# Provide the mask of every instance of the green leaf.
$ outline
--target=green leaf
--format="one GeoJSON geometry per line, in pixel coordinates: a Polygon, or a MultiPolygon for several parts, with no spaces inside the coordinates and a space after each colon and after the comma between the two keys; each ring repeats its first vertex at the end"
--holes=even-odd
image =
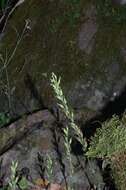
{"type": "Polygon", "coordinates": [[[19,181],[19,187],[23,190],[27,189],[28,187],[28,182],[26,178],[25,177],[21,177],[23,178],[19,181]]]}

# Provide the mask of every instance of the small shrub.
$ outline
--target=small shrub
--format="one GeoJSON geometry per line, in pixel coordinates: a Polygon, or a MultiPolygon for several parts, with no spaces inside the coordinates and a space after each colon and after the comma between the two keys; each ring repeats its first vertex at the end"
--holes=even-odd
{"type": "Polygon", "coordinates": [[[118,154],[126,149],[126,128],[124,125],[124,124],[123,120],[119,120],[119,117],[117,116],[113,116],[110,120],[103,123],[102,128],[97,129],[96,134],[92,137],[89,149],[87,153],[85,154],[90,157],[104,158],[102,159],[107,158],[111,159],[113,155],[114,155],[118,154]]]}
{"type": "Polygon", "coordinates": [[[122,119],[118,119],[120,118],[118,116],[114,116],[108,121],[104,122],[102,128],[97,129],[96,134],[92,137],[89,149],[87,153],[85,154],[89,157],[101,158],[104,160],[109,160],[110,165],[112,170],[112,174],[114,178],[116,184],[119,190],[123,190],[125,189],[126,175],[126,115],[123,115],[122,119]]]}

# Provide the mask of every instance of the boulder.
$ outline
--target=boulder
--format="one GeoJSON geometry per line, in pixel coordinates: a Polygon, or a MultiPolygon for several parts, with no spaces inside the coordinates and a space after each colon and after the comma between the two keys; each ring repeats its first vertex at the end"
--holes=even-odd
{"type": "MultiPolygon", "coordinates": [[[[87,163],[83,156],[76,156],[72,154],[72,160],[74,167],[74,174],[71,176],[69,176],[69,172],[70,168],[69,162],[66,156],[64,145],[64,139],[60,131],[55,125],[56,125],[54,121],[50,115],[47,121],[44,116],[43,119],[42,126],[37,126],[40,121],[39,115],[40,116],[41,112],[36,113],[25,117],[26,128],[29,123],[29,119],[30,117],[30,122],[36,126],[31,132],[24,136],[17,142],[10,147],[8,151],[1,155],[0,157],[1,161],[2,159],[1,166],[0,180],[2,176],[4,176],[2,179],[4,184],[7,184],[10,178],[11,173],[10,168],[12,161],[18,161],[18,168],[17,173],[21,175],[26,177],[29,182],[35,185],[40,185],[43,178],[47,181],[50,182],[46,172],[47,163],[46,160],[47,155],[51,156],[52,162],[52,166],[53,174],[52,172],[51,182],[54,184],[59,184],[63,187],[65,187],[67,181],[70,185],[74,187],[74,189],[86,190],[90,188],[91,184],[95,187],[99,187],[102,190],[104,186],[103,178],[95,160],[89,160],[87,163]]],[[[24,123],[20,120],[18,120],[16,124],[17,126],[20,125],[20,132],[24,125],[24,123]]]]}

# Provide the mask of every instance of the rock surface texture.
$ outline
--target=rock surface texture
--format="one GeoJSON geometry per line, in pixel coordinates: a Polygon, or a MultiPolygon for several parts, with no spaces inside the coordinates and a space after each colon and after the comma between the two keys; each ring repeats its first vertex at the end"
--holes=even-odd
{"type": "MultiPolygon", "coordinates": [[[[40,111],[28,116],[26,116],[23,120],[19,120],[7,127],[11,129],[13,124],[16,127],[20,128],[23,134],[24,122],[27,129],[28,126],[32,128],[29,132],[14,144],[12,148],[1,156],[2,161],[1,168],[1,176],[4,176],[3,180],[5,185],[8,181],[10,176],[10,166],[13,160],[18,160],[19,165],[18,168],[18,172],[20,173],[25,170],[24,175],[28,172],[27,176],[28,180],[32,183],[37,183],[38,179],[41,179],[42,175],[47,181],[48,179],[46,172],[46,168],[45,171],[41,168],[45,168],[47,163],[44,161],[48,153],[53,161],[53,169],[52,182],[54,183],[61,184],[65,188],[65,178],[75,189],[86,190],[90,188],[90,184],[92,184],[100,189],[103,189],[104,185],[102,176],[99,169],[94,160],[90,160],[87,164],[82,156],[78,156],[73,155],[72,160],[75,167],[74,175],[70,179],[69,174],[69,163],[66,157],[66,154],[64,148],[63,138],[60,132],[57,128],[52,115],[47,111],[40,111]],[[37,126],[33,130],[33,125],[37,126]],[[40,123],[40,118],[42,118],[41,121],[40,123]],[[81,168],[83,165],[83,169],[81,168]]],[[[16,137],[12,134],[11,137],[14,141],[16,137]]]]}
{"type": "MultiPolygon", "coordinates": [[[[80,14],[80,21],[75,19],[69,5],[65,4],[61,1],[58,2],[60,3],[48,1],[49,2],[31,0],[25,1],[15,12],[7,23],[5,31],[1,41],[0,48],[3,58],[7,49],[8,57],[13,54],[13,51],[16,46],[16,51],[9,62],[7,69],[9,74],[10,88],[8,89],[6,82],[5,70],[2,68],[1,75],[2,79],[1,86],[1,101],[0,103],[1,111],[8,110],[8,97],[10,97],[9,109],[16,115],[34,110],[43,107],[43,99],[46,106],[52,104],[53,100],[48,80],[51,72],[55,72],[62,77],[63,82],[62,86],[72,106],[81,109],[89,108],[89,109],[97,111],[105,105],[107,101],[114,98],[114,94],[119,94],[121,90],[124,86],[126,81],[125,72],[126,72],[125,55],[125,28],[111,23],[106,25],[99,22],[96,6],[89,2],[86,2],[74,7],[78,15],[80,14]],[[65,7],[67,12],[65,14],[63,10],[65,7]],[[15,43],[20,42],[17,47],[15,43]],[[22,35],[25,26],[26,26],[25,30],[22,35]]],[[[3,67],[2,62],[0,67],[3,67]]]]}

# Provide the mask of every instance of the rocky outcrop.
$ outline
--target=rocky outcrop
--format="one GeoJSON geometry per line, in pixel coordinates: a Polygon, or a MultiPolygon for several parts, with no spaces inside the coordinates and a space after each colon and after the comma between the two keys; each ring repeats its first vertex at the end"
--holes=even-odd
{"type": "MultiPolygon", "coordinates": [[[[74,167],[75,165],[74,171],[74,175],[69,178],[69,162],[66,156],[62,134],[58,128],[52,116],[48,111],[40,111],[25,117],[13,123],[3,130],[5,131],[0,130],[2,135],[7,132],[6,137],[6,144],[10,143],[10,135],[15,143],[11,144],[11,149],[8,145],[8,151],[3,154],[0,158],[2,160],[1,165],[1,172],[0,177],[5,176],[2,178],[4,185],[8,182],[10,175],[10,166],[12,161],[17,160],[19,165],[18,168],[18,173],[26,176],[29,182],[35,185],[39,183],[38,180],[42,178],[42,175],[47,181],[48,179],[46,172],[46,155],[49,154],[53,162],[53,168],[52,183],[62,184],[60,185],[65,188],[65,180],[74,187],[74,189],[81,189],[85,190],[89,189],[92,185],[100,190],[102,190],[104,186],[103,179],[100,171],[97,165],[95,160],[89,160],[87,163],[83,156],[78,156],[72,155],[72,160],[74,167]],[[14,133],[16,132],[16,136],[12,134],[14,133]],[[24,131],[27,132],[24,136],[24,131]],[[18,140],[20,135],[20,141],[18,140]],[[13,131],[15,127],[15,132],[13,131]]],[[[0,139],[0,144],[4,142],[0,139]]]]}
{"type": "Polygon", "coordinates": [[[126,81],[125,75],[126,69],[125,67],[124,50],[122,54],[122,42],[125,43],[125,28],[118,27],[114,25],[102,25],[97,18],[97,11],[94,5],[90,2],[84,3],[80,18],[80,22],[74,22],[74,30],[69,23],[73,13],[72,13],[70,8],[67,10],[62,1],[57,4],[55,2],[47,1],[49,2],[41,1],[25,0],[25,2],[19,6],[6,25],[6,29],[2,38],[0,47],[2,55],[5,55],[6,48],[9,56],[12,54],[17,42],[19,40],[26,21],[28,24],[20,42],[16,48],[13,58],[7,68],[9,75],[9,89],[6,83],[5,69],[2,69],[1,77],[5,79],[5,81],[1,83],[1,100],[0,105],[1,111],[8,110],[8,96],[10,102],[9,109],[12,113],[17,115],[37,109],[41,109],[43,105],[41,99],[43,100],[46,106],[52,105],[54,101],[48,80],[51,72],[54,72],[61,76],[63,80],[63,88],[72,106],[78,109],[89,109],[97,111],[103,107],[109,99],[114,99],[114,95],[119,93],[124,86],[126,81]],[[69,13],[64,15],[64,11],[58,11],[63,9],[69,13]],[[27,80],[27,75],[29,75],[30,80],[27,80]]]}
{"type": "Polygon", "coordinates": [[[98,29],[98,24],[96,20],[96,11],[94,6],[91,6],[86,10],[85,17],[86,22],[83,24],[82,24],[79,34],[78,41],[78,45],[81,51],[82,50],[86,52],[84,53],[90,54],[92,50],[94,43],[95,39],[95,35],[98,29]]]}
{"type": "Polygon", "coordinates": [[[48,110],[44,110],[46,111],[40,111],[31,115],[27,116],[23,116],[25,117],[13,123],[6,127],[1,128],[0,137],[1,140],[0,145],[0,155],[7,151],[7,150],[20,140],[26,135],[30,133],[36,129],[37,127],[41,127],[43,122],[52,123],[56,120],[55,119],[52,115],[48,110]]]}

